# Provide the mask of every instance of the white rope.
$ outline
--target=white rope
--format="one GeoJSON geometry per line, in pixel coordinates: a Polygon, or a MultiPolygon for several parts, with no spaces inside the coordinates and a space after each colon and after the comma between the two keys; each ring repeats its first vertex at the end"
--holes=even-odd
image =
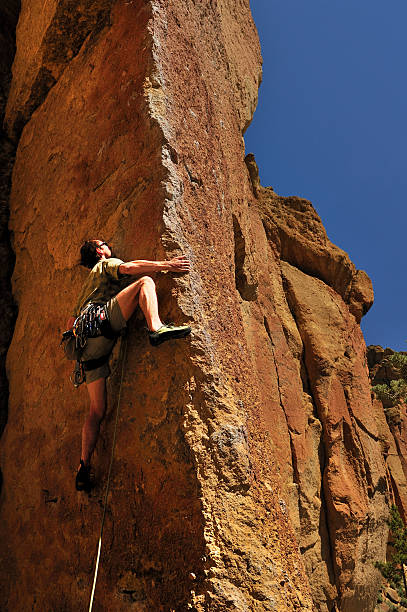
{"type": "Polygon", "coordinates": [[[100,535],[99,539],[98,548],[97,558],[93,583],[92,591],[91,595],[89,608],[89,612],[91,612],[93,605],[94,596],[97,578],[99,564],[101,549],[102,540],[100,535]]]}
{"type": "Polygon", "coordinates": [[[125,336],[122,340],[121,350],[122,356],[122,366],[118,400],[117,402],[115,423],[113,435],[112,448],[108,476],[106,486],[102,519],[99,538],[97,556],[94,575],[93,584],[90,600],[89,608],[89,612],[92,612],[95,591],[98,573],[99,565],[102,543],[102,539],[106,513],[108,494],[109,493],[111,476],[116,440],[120,404],[125,360],[127,345],[127,337],[125,336]]]}

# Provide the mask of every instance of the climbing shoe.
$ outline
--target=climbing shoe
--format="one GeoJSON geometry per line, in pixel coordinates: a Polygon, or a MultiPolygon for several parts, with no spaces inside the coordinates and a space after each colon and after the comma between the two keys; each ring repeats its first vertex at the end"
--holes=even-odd
{"type": "Polygon", "coordinates": [[[191,329],[188,325],[176,326],[171,323],[164,325],[156,331],[149,331],[149,341],[152,346],[157,346],[164,342],[168,340],[175,339],[183,338],[191,333],[191,329]]]}
{"type": "Polygon", "coordinates": [[[76,490],[80,491],[84,491],[88,493],[90,492],[94,485],[91,476],[91,472],[90,467],[84,464],[83,459],[80,462],[80,467],[77,473],[75,481],[76,490]]]}

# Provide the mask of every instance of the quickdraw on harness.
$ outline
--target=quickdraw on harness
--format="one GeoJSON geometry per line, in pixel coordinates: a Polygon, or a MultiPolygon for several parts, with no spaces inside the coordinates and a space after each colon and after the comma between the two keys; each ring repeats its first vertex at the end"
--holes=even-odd
{"type": "Polygon", "coordinates": [[[70,379],[76,389],[77,388],[84,382],[85,382],[85,376],[83,362],[82,362],[78,360],[75,365],[74,371],[72,373],[70,377],[70,379]]]}

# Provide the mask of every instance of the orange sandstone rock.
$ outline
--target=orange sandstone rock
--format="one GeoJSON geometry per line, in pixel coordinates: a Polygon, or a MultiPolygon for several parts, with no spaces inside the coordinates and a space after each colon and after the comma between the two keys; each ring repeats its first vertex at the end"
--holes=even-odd
{"type": "Polygon", "coordinates": [[[22,44],[18,44],[13,70],[13,79],[7,107],[5,123],[9,133],[14,138],[19,137],[21,131],[33,112],[43,101],[60,76],[67,65],[78,53],[87,37],[95,39],[99,33],[109,22],[110,11],[115,0],[52,0],[45,3],[40,0],[22,0],[17,35],[22,44]]]}
{"type": "Polygon", "coordinates": [[[322,493],[326,506],[328,530],[332,557],[340,599],[341,610],[371,609],[380,581],[373,564],[383,553],[387,539],[385,491],[385,471],[374,414],[372,409],[362,336],[359,327],[339,296],[319,280],[308,276],[286,263],[283,268],[289,302],[304,344],[304,362],[317,415],[322,427],[324,452],[321,464],[322,480],[322,493]]]}
{"type": "Polygon", "coordinates": [[[282,260],[286,261],[310,275],[320,279],[333,288],[344,300],[348,305],[351,312],[359,323],[373,303],[373,293],[371,281],[364,271],[357,270],[347,254],[329,241],[320,219],[310,203],[306,200],[296,197],[279,197],[272,190],[262,189],[259,204],[262,210],[263,221],[266,231],[277,247],[282,260]]]}
{"type": "MultiPolygon", "coordinates": [[[[370,390],[364,343],[358,321],[371,304],[373,297],[370,281],[365,283],[366,273],[356,270],[345,253],[330,243],[319,218],[309,202],[296,198],[281,198],[270,188],[261,188],[254,157],[249,155],[246,161],[263,227],[269,243],[268,261],[272,283],[265,281],[267,300],[263,300],[262,309],[272,348],[278,393],[268,421],[283,479],[287,484],[285,490],[310,579],[315,604],[319,610],[331,610],[336,604],[340,610],[372,610],[381,577],[373,567],[376,560],[384,558],[387,540],[386,470],[370,390]],[[271,260],[277,261],[271,269],[271,260]]],[[[270,363],[270,358],[254,346],[252,353],[258,355],[257,362],[270,363]]],[[[264,393],[271,388],[267,380],[264,393]]]]}

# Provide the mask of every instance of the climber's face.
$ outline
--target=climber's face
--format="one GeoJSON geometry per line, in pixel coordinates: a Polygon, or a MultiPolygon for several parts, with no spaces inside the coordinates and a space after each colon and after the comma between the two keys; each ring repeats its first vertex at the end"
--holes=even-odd
{"type": "Polygon", "coordinates": [[[112,254],[112,252],[110,248],[107,243],[101,240],[95,240],[96,244],[98,245],[96,250],[100,257],[103,258],[110,258],[112,254]]]}

